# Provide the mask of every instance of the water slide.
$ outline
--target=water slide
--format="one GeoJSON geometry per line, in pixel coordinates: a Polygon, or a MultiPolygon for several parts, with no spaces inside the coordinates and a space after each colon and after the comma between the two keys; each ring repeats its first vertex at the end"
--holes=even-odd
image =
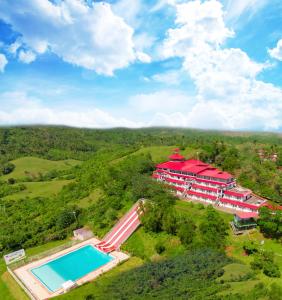
{"type": "Polygon", "coordinates": [[[99,249],[107,253],[115,250],[120,247],[120,245],[126,241],[129,237],[137,228],[141,223],[140,224],[139,216],[141,212],[139,208],[139,202],[137,202],[130,210],[128,213],[123,216],[120,220],[113,228],[103,239],[100,243],[95,246],[99,248],[99,249]]]}

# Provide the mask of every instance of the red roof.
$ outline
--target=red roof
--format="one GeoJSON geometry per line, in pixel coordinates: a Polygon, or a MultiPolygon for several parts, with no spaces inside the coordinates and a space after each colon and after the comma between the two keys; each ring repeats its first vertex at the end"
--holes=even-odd
{"type": "Polygon", "coordinates": [[[185,161],[183,155],[182,157],[179,153],[175,153],[170,156],[171,161],[165,162],[157,165],[157,168],[164,169],[168,169],[171,171],[181,171],[198,175],[211,177],[215,179],[217,178],[226,180],[232,178],[232,175],[226,172],[221,171],[214,167],[199,160],[192,159],[188,160],[185,161]]]}
{"type": "Polygon", "coordinates": [[[168,186],[179,191],[183,192],[183,191],[186,189],[181,187],[175,186],[171,185],[173,186],[168,186]]]}
{"type": "Polygon", "coordinates": [[[164,173],[172,176],[176,176],[184,178],[194,179],[195,177],[191,175],[185,175],[177,173],[174,173],[160,169],[157,169],[156,172],[160,173],[164,173]]]}
{"type": "Polygon", "coordinates": [[[174,160],[178,161],[178,160],[182,161],[185,160],[185,157],[177,153],[173,154],[170,156],[169,157],[170,160],[174,160]]]}
{"type": "Polygon", "coordinates": [[[242,190],[241,194],[238,190],[237,192],[231,190],[227,190],[223,193],[226,195],[228,195],[238,197],[243,197],[248,195],[252,192],[250,191],[245,191],[243,192],[242,190]]]}
{"type": "Polygon", "coordinates": [[[190,195],[194,195],[199,197],[206,198],[213,200],[216,200],[217,198],[218,197],[207,194],[196,192],[190,190],[187,194],[190,195]]]}
{"type": "Polygon", "coordinates": [[[181,171],[183,167],[185,162],[183,161],[168,161],[170,162],[165,162],[157,165],[157,168],[167,169],[181,171]]]}
{"type": "Polygon", "coordinates": [[[218,190],[218,188],[208,187],[196,184],[194,184],[193,183],[192,188],[195,188],[205,190],[217,192],[218,190]]]}
{"type": "Polygon", "coordinates": [[[185,184],[185,182],[181,180],[179,180],[168,178],[164,178],[165,180],[166,181],[179,184],[185,184]]]}
{"type": "Polygon", "coordinates": [[[256,212],[236,212],[236,215],[241,219],[257,218],[258,217],[258,213],[256,212]]]}
{"type": "Polygon", "coordinates": [[[226,183],[222,182],[215,181],[206,179],[198,178],[196,178],[196,181],[201,182],[203,182],[215,184],[223,186],[226,186],[226,183]]]}
{"type": "Polygon", "coordinates": [[[247,202],[242,202],[234,200],[226,199],[227,198],[222,198],[221,197],[220,202],[227,203],[228,203],[239,206],[239,207],[243,207],[256,210],[260,207],[253,204],[245,203],[247,202]]]}
{"type": "Polygon", "coordinates": [[[199,173],[197,174],[201,176],[206,176],[216,178],[224,179],[228,179],[232,178],[232,175],[226,172],[221,171],[215,168],[209,167],[211,168],[207,168],[199,173]]]}
{"type": "Polygon", "coordinates": [[[208,168],[206,167],[209,165],[205,165],[204,164],[200,165],[192,165],[184,166],[182,170],[186,172],[189,172],[194,174],[198,174],[202,171],[208,168]]]}

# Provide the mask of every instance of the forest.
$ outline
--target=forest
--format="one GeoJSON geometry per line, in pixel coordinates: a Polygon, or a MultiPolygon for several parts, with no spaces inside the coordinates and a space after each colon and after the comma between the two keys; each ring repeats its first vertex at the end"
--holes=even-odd
{"type": "MultiPolygon", "coordinates": [[[[0,244],[0,254],[23,248],[28,249],[33,247],[66,240],[72,234],[72,230],[86,225],[92,229],[95,235],[102,238],[125,212],[140,198],[148,199],[144,208],[146,212],[142,218],[142,227],[123,248],[142,260],[142,265],[115,276],[89,292],[87,286],[84,294],[78,298],[70,292],[70,299],[101,299],[106,290],[113,299],[120,295],[118,299],[168,299],[177,292],[177,299],[233,299],[233,294],[226,293],[229,283],[220,279],[224,272],[223,268],[232,263],[238,263],[237,257],[229,257],[225,251],[229,244],[228,218],[211,207],[193,206],[182,207],[178,200],[166,188],[151,179],[151,175],[157,163],[165,160],[174,147],[179,147],[187,157],[197,158],[214,165],[235,175],[239,184],[252,189],[255,193],[270,200],[273,205],[282,204],[282,138],[279,134],[205,131],[182,129],[154,128],[130,130],[126,129],[94,130],[63,127],[14,127],[0,129],[0,244]],[[142,249],[135,239],[143,236],[152,238],[151,250],[142,249]],[[160,261],[155,261],[148,252],[164,258],[160,261]],[[170,249],[167,245],[167,241],[174,241],[175,245],[170,249]],[[277,157],[276,161],[271,158],[274,153],[277,157]],[[260,155],[263,150],[264,156],[260,155]]],[[[249,255],[252,265],[239,281],[248,278],[255,281],[256,275],[268,278],[280,278],[279,264],[273,254],[269,253],[267,265],[261,263],[264,258],[259,246],[244,244],[246,253],[250,250],[249,255]]],[[[281,214],[274,216],[269,210],[263,209],[260,224],[261,235],[280,242],[282,233],[281,214]]],[[[259,286],[249,290],[248,299],[255,299],[257,291],[271,299],[281,291],[275,280],[272,286],[259,286]]]]}

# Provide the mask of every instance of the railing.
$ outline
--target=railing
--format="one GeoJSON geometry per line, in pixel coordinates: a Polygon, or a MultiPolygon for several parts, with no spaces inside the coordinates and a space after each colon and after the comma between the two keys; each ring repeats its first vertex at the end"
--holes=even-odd
{"type": "Polygon", "coordinates": [[[14,270],[27,264],[41,259],[54,254],[61,251],[71,247],[77,244],[81,243],[81,241],[77,240],[73,240],[62,245],[58,246],[46,251],[42,252],[39,254],[31,256],[26,256],[23,260],[13,263],[8,267],[12,270],[14,270]]]}
{"type": "Polygon", "coordinates": [[[7,269],[9,273],[13,278],[25,292],[31,300],[36,300],[38,299],[28,288],[17,276],[10,268],[11,267],[7,267],[7,269]]]}

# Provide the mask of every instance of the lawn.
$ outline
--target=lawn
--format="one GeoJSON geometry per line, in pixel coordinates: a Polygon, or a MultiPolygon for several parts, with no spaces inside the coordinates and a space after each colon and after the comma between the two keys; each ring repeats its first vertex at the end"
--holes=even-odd
{"type": "Polygon", "coordinates": [[[52,180],[54,181],[33,182],[25,182],[26,189],[14,194],[9,195],[3,198],[4,199],[13,200],[17,200],[22,198],[31,197],[29,198],[38,197],[49,197],[56,196],[58,193],[62,188],[64,186],[72,182],[72,180],[52,180]]]}
{"type": "MultiPolygon", "coordinates": [[[[177,146],[153,146],[151,147],[145,147],[140,149],[136,152],[134,154],[146,153],[150,153],[154,162],[159,163],[165,161],[167,161],[168,157],[169,156],[170,156],[175,148],[177,148],[177,146]]],[[[188,159],[192,157],[197,157],[197,150],[187,147],[185,150],[181,151],[181,154],[185,156],[188,159]]]]}
{"type": "Polygon", "coordinates": [[[38,176],[41,172],[43,175],[49,171],[54,170],[64,170],[79,164],[81,161],[71,159],[67,160],[55,161],[48,160],[35,157],[24,157],[11,161],[15,166],[15,169],[9,174],[0,177],[0,179],[6,180],[10,178],[20,179],[29,176],[34,177],[38,176]]]}
{"type": "MultiPolygon", "coordinates": [[[[152,157],[152,159],[155,163],[159,163],[165,161],[167,161],[168,157],[172,154],[173,150],[178,147],[176,146],[153,146],[149,147],[144,147],[138,150],[137,151],[123,157],[114,160],[110,163],[114,164],[119,162],[128,156],[142,154],[150,153],[152,157]]],[[[182,156],[183,155],[188,159],[193,157],[196,158],[197,156],[197,150],[187,147],[185,150],[181,151],[182,156]]]]}

